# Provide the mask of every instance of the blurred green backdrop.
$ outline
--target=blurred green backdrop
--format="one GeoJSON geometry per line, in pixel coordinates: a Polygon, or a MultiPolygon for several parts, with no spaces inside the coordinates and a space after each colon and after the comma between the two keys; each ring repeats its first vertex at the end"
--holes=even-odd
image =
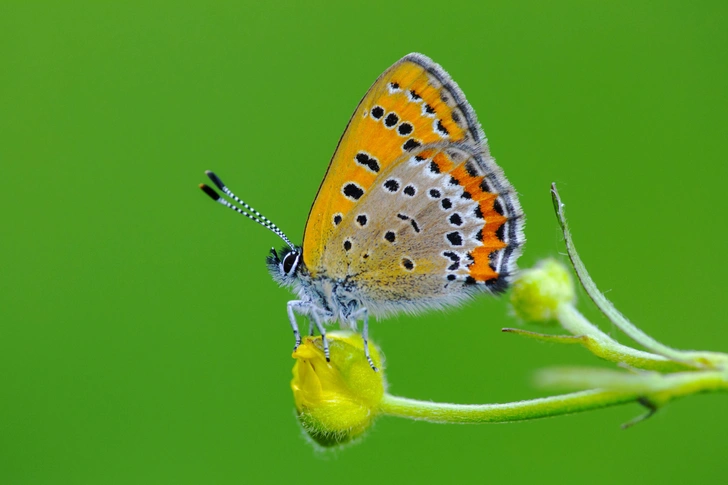
{"type": "MultiPolygon", "coordinates": [[[[563,251],[548,192],[550,182],[558,182],[581,254],[597,283],[626,315],[663,342],[688,348],[728,350],[724,302],[726,229],[728,37],[726,2],[625,1],[423,2],[2,2],[0,9],[0,164],[3,176],[0,293],[0,484],[143,484],[484,482],[599,483],[725,483],[728,419],[726,395],[700,396],[676,402],[650,420],[624,432],[618,426],[642,411],[636,404],[587,414],[505,426],[444,426],[384,418],[360,445],[332,454],[317,454],[303,439],[295,418],[289,386],[292,340],[284,309],[290,294],[274,286],[263,263],[269,247],[280,243],[272,234],[210,202],[196,187],[210,168],[299,242],[311,202],[337,141],[359,99],[380,72],[409,51],[422,51],[444,66],[465,91],[489,137],[493,153],[520,194],[528,220],[523,268],[563,251]]],[[[465,308],[413,317],[401,316],[373,324],[373,337],[386,353],[391,392],[408,397],[465,403],[502,402],[546,395],[531,384],[533,370],[552,365],[604,365],[581,349],[555,347],[499,333],[500,327],[516,325],[505,300],[482,298],[465,308]]],[[[584,312],[604,325],[581,293],[584,312]]]]}

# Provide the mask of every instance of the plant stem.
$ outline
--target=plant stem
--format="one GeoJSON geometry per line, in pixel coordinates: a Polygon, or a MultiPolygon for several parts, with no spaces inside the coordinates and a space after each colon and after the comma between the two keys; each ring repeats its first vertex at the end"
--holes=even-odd
{"type": "Polygon", "coordinates": [[[574,335],[582,337],[580,343],[596,356],[609,361],[640,369],[670,372],[693,369],[692,365],[686,363],[674,361],[660,355],[634,349],[619,343],[592,324],[571,304],[561,304],[558,310],[558,319],[562,326],[574,335]]]}
{"type": "Polygon", "coordinates": [[[674,399],[703,392],[728,391],[728,372],[724,370],[718,371],[693,371],[664,375],[657,373],[637,375],[609,371],[606,375],[602,369],[593,370],[583,369],[579,371],[567,371],[554,370],[549,377],[553,383],[574,384],[581,377],[584,385],[589,385],[591,380],[598,381],[612,389],[596,389],[530,400],[499,404],[466,405],[415,400],[386,394],[380,404],[381,414],[437,423],[457,424],[504,423],[564,415],[593,410],[633,402],[650,403],[653,412],[674,399]]]}
{"type": "Polygon", "coordinates": [[[489,423],[503,423],[528,420],[563,415],[603,408],[635,401],[639,398],[639,394],[632,392],[591,390],[544,398],[500,404],[465,405],[414,400],[385,394],[380,406],[382,414],[438,423],[455,423],[466,424],[489,423]]]}
{"type": "Polygon", "coordinates": [[[679,372],[664,374],[657,372],[626,372],[601,368],[576,368],[562,367],[541,370],[537,375],[537,381],[542,387],[575,390],[590,388],[598,388],[604,390],[639,393],[642,397],[646,397],[657,403],[666,402],[676,398],[703,392],[709,392],[728,391],[728,371],[722,370],[708,370],[679,372]]]}
{"type": "Polygon", "coordinates": [[[563,233],[568,254],[577,275],[583,287],[594,303],[611,322],[636,342],[652,352],[668,358],[670,360],[683,362],[695,368],[715,368],[726,364],[726,356],[720,353],[683,351],[672,348],[661,343],[645,333],[637,327],[618,311],[611,302],[599,290],[587,271],[576,250],[566,221],[563,204],[554,183],[551,189],[553,202],[557,217],[563,233]]]}

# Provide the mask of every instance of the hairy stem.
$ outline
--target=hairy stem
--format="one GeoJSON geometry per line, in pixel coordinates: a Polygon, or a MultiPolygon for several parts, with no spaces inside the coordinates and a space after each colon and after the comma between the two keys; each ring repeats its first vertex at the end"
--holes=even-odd
{"type": "Polygon", "coordinates": [[[670,372],[693,369],[692,365],[686,363],[673,361],[661,355],[638,350],[619,343],[592,324],[571,304],[561,304],[558,310],[558,319],[562,326],[576,336],[580,336],[582,345],[596,356],[609,361],[640,369],[670,372]]]}
{"type": "Polygon", "coordinates": [[[551,188],[553,202],[557,217],[563,233],[568,254],[577,275],[583,287],[595,304],[610,321],[636,342],[650,351],[675,361],[685,362],[695,368],[712,367],[719,363],[724,363],[723,357],[712,353],[688,352],[674,349],[659,342],[638,328],[616,309],[612,303],[599,290],[587,271],[576,250],[566,221],[563,204],[554,183],[551,188]],[[715,355],[717,362],[712,362],[715,355]]]}
{"type": "Polygon", "coordinates": [[[650,405],[652,413],[669,402],[677,398],[704,392],[728,391],[728,371],[710,371],[686,372],[664,375],[655,372],[637,375],[612,371],[582,369],[578,370],[552,370],[550,376],[543,376],[553,385],[579,385],[602,384],[604,388],[583,391],[544,398],[509,403],[495,404],[468,405],[422,401],[385,394],[380,404],[381,414],[437,423],[456,424],[505,423],[571,414],[634,402],[650,405]]]}
{"type": "Polygon", "coordinates": [[[436,423],[456,423],[465,424],[488,423],[503,423],[528,420],[563,415],[603,408],[635,401],[639,398],[639,394],[632,392],[591,390],[544,398],[500,404],[467,405],[422,401],[385,394],[380,408],[383,414],[436,423]]]}

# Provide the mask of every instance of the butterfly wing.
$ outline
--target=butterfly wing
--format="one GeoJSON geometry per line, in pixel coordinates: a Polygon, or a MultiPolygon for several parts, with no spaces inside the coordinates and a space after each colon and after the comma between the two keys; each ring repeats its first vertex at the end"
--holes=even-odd
{"type": "Polygon", "coordinates": [[[446,140],[466,142],[475,145],[484,144],[484,136],[462,94],[446,73],[429,59],[419,54],[410,54],[396,63],[380,76],[361,101],[339,143],[310,212],[305,230],[303,246],[304,250],[303,259],[310,270],[317,270],[327,243],[336,229],[335,218],[350,212],[358,200],[358,196],[371,186],[382,170],[405,153],[421,145],[446,140]]]}
{"type": "MultiPolygon", "coordinates": [[[[313,278],[319,275],[340,279],[356,274],[364,290],[385,287],[406,292],[408,288],[421,288],[423,295],[410,293],[413,300],[425,302],[424,294],[434,294],[432,285],[444,287],[437,294],[451,294],[469,283],[487,283],[493,290],[502,287],[511,273],[522,242],[522,213],[515,192],[489,154],[485,138],[475,115],[460,89],[438,65],[422,54],[409,54],[396,63],[381,75],[361,101],[340,141],[309,215],[304,235],[303,260],[313,278]],[[452,245],[448,233],[460,233],[461,244],[452,245]],[[441,191],[439,199],[430,195],[432,189],[441,191]],[[451,207],[443,208],[443,199],[451,201],[451,207]],[[448,272],[447,268],[453,267],[458,258],[458,269],[448,272]],[[425,277],[433,280],[426,285],[421,280],[425,277]],[[442,256],[450,249],[454,255],[442,256]]],[[[388,296],[371,294],[372,301],[401,301],[402,294],[388,296]]],[[[459,236],[451,235],[456,244],[459,236]]]]}

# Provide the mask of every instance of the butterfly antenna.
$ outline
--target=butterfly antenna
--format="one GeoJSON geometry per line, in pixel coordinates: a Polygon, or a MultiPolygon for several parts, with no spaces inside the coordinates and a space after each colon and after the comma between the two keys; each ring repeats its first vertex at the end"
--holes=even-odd
{"type": "Polygon", "coordinates": [[[218,189],[248,210],[247,211],[240,208],[223,198],[213,189],[207,185],[201,183],[199,186],[209,197],[221,204],[247,217],[270,230],[284,240],[291,249],[295,249],[295,247],[281,229],[277,227],[274,223],[251,206],[236,196],[222,181],[217,175],[210,171],[205,171],[206,174],[218,189]]]}

